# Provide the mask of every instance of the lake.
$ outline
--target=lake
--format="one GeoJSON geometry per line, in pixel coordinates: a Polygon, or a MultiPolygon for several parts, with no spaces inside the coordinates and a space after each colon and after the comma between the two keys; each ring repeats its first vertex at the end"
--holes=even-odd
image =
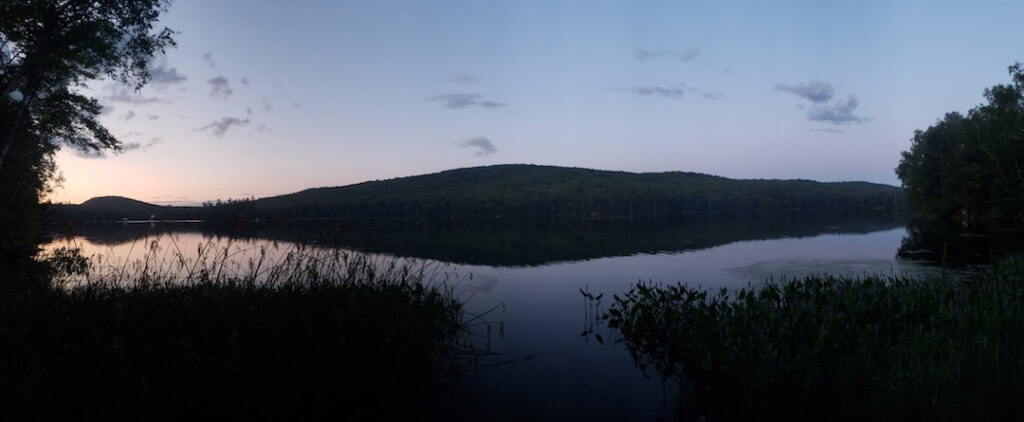
{"type": "Polygon", "coordinates": [[[484,314],[474,329],[474,346],[494,353],[481,358],[468,374],[455,406],[458,417],[468,419],[573,419],[652,420],[671,417],[679,392],[671,382],[663,382],[657,373],[643,373],[605,327],[595,326],[580,290],[604,294],[604,304],[639,281],[698,285],[712,290],[740,288],[764,282],[821,273],[846,276],[918,274],[935,270],[918,263],[895,258],[906,231],[903,222],[880,219],[790,216],[786,218],[658,221],[603,220],[568,223],[512,223],[498,220],[456,225],[418,222],[251,224],[230,230],[193,223],[98,224],[79,226],[44,247],[76,246],[114,270],[133,265],[167,266],[179,259],[194,260],[208,254],[224,254],[224,270],[245,274],[259,258],[271,264],[297,248],[326,248],[369,253],[379,262],[404,262],[429,268],[438,278],[455,284],[470,313],[484,314]],[[582,336],[591,327],[595,332],[582,336]]]}

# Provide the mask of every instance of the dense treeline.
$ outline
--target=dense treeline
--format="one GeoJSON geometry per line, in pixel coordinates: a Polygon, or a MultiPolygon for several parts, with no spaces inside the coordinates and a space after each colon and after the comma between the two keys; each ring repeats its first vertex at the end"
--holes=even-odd
{"type": "Polygon", "coordinates": [[[1012,84],[994,86],[985,90],[986,103],[971,109],[966,115],[956,112],[946,114],[944,118],[926,130],[915,132],[910,150],[903,153],[902,159],[896,171],[908,193],[908,199],[918,211],[919,217],[948,222],[970,231],[985,231],[993,229],[1024,228],[1024,106],[1024,70],[1019,63],[1009,67],[1012,84]]]}
{"type": "Polygon", "coordinates": [[[499,165],[451,170],[433,174],[362,183],[341,187],[311,189],[292,194],[200,208],[161,207],[141,208],[134,202],[123,201],[124,212],[135,215],[120,215],[117,201],[109,199],[100,203],[86,203],[78,207],[55,207],[57,219],[98,220],[118,220],[122,218],[147,218],[152,213],[164,219],[197,216],[210,220],[231,220],[243,216],[249,219],[304,220],[358,218],[425,218],[458,219],[494,217],[576,219],[615,217],[654,218],[688,214],[733,215],[763,212],[808,211],[835,213],[881,212],[891,215],[902,213],[905,209],[902,189],[896,187],[862,182],[825,183],[803,180],[741,180],[694,173],[675,172],[657,173],[634,173],[529,165],[499,165]]]}
{"type": "Polygon", "coordinates": [[[908,202],[916,211],[899,252],[900,257],[929,260],[943,265],[988,264],[1024,248],[1024,183],[1024,91],[1024,70],[1019,63],[1009,67],[1012,84],[994,86],[985,90],[986,103],[976,106],[964,114],[952,111],[926,130],[915,132],[910,150],[904,152],[896,172],[907,191],[908,202]]]}
{"type": "Polygon", "coordinates": [[[250,204],[252,211],[261,216],[285,218],[335,218],[358,217],[398,218],[421,217],[477,217],[504,216],[572,218],[627,217],[654,217],[678,214],[709,213],[741,213],[770,210],[820,210],[858,212],[873,210],[899,211],[904,208],[901,190],[895,187],[859,182],[827,183],[799,180],[739,180],[694,173],[675,172],[657,173],[633,173],[527,165],[500,165],[452,170],[434,174],[358,184],[344,187],[312,189],[293,194],[263,199],[250,204]]]}

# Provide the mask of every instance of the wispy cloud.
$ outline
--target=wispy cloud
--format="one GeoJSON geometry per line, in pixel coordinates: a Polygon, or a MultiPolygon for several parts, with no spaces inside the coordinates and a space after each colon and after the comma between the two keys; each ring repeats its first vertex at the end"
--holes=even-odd
{"type": "Polygon", "coordinates": [[[161,117],[158,115],[149,115],[147,118],[150,120],[157,120],[161,117]]]}
{"type": "Polygon", "coordinates": [[[244,86],[249,86],[250,83],[247,77],[242,77],[240,81],[240,83],[244,86]]]}
{"type": "MultiPolygon", "coordinates": [[[[162,139],[158,137],[154,137],[145,143],[137,142],[122,142],[118,152],[121,154],[134,151],[145,151],[162,142],[162,139]]],[[[87,150],[75,149],[73,153],[76,157],[88,159],[104,159],[109,157],[104,150],[87,150]]],[[[132,131],[124,135],[124,137],[129,137],[141,135],[139,132],[132,131]]]]}
{"type": "Polygon", "coordinates": [[[836,125],[856,124],[860,124],[868,120],[864,117],[856,115],[855,111],[860,103],[855,95],[850,94],[845,100],[840,100],[830,105],[815,105],[808,111],[807,118],[811,121],[832,123],[836,125]]]}
{"type": "Polygon", "coordinates": [[[241,119],[234,117],[225,117],[214,121],[204,126],[195,130],[200,132],[209,130],[214,136],[222,137],[233,127],[249,125],[250,119],[241,119]]]}
{"type": "Polygon", "coordinates": [[[207,81],[210,86],[210,96],[214,98],[223,99],[229,98],[233,92],[229,85],[229,80],[223,76],[218,76],[207,81]]]}
{"type": "Polygon", "coordinates": [[[638,86],[627,89],[627,91],[634,94],[642,96],[658,96],[672,98],[682,98],[686,94],[686,90],[685,86],[638,86]]]}
{"type": "Polygon", "coordinates": [[[216,68],[216,64],[213,58],[212,53],[213,52],[207,52],[202,55],[202,58],[207,64],[210,68],[216,68]]]}
{"type": "Polygon", "coordinates": [[[776,90],[796,95],[800,97],[815,103],[821,103],[829,101],[833,98],[835,91],[831,84],[819,81],[809,81],[811,82],[801,83],[793,85],[779,84],[774,85],[776,90]]]}
{"type": "Polygon", "coordinates": [[[613,90],[630,93],[641,96],[662,97],[676,99],[680,99],[692,94],[696,94],[705,99],[715,100],[724,98],[723,94],[705,91],[691,87],[683,83],[678,84],[660,85],[650,85],[636,86],[629,88],[614,88],[613,90]]]}
{"type": "Polygon", "coordinates": [[[480,136],[467,139],[459,142],[459,145],[464,148],[476,148],[477,150],[474,154],[474,156],[486,156],[497,152],[497,149],[494,145],[488,138],[480,136]]]}
{"type": "Polygon", "coordinates": [[[478,102],[479,106],[486,108],[495,108],[506,107],[506,104],[503,103],[486,100],[478,102]]]}
{"type": "Polygon", "coordinates": [[[138,150],[145,151],[162,142],[162,139],[158,137],[154,137],[149,140],[145,144],[137,142],[123,143],[121,147],[121,152],[128,152],[138,150]]]}
{"type": "Polygon", "coordinates": [[[813,128],[809,130],[815,132],[836,133],[843,133],[843,130],[831,128],[813,128]]]}
{"type": "Polygon", "coordinates": [[[135,118],[137,113],[133,113],[135,112],[130,110],[128,112],[121,116],[121,119],[125,121],[129,121],[135,118]]]}
{"type": "Polygon", "coordinates": [[[162,84],[167,85],[180,83],[186,81],[187,77],[179,73],[176,68],[170,67],[165,63],[161,63],[149,69],[150,78],[150,82],[156,84],[162,84]]]}
{"type": "Polygon", "coordinates": [[[458,83],[466,84],[478,82],[478,78],[473,75],[468,74],[464,73],[455,73],[449,76],[449,80],[453,82],[458,83]]]}
{"type": "Polygon", "coordinates": [[[640,48],[634,50],[633,57],[640,62],[646,62],[650,60],[662,57],[668,57],[683,62],[689,62],[694,61],[701,53],[701,49],[694,47],[689,47],[682,50],[652,50],[640,48]]]}
{"type": "Polygon", "coordinates": [[[495,108],[506,107],[507,104],[490,100],[485,100],[482,95],[478,94],[464,93],[452,93],[448,94],[443,94],[428,98],[427,101],[442,102],[446,108],[457,109],[466,108],[476,106],[487,108],[495,108]]]}
{"type": "MultiPolygon", "coordinates": [[[[816,80],[792,85],[780,84],[775,84],[775,90],[795,95],[809,102],[805,104],[799,104],[797,108],[807,110],[806,119],[813,122],[825,122],[837,125],[860,124],[866,122],[868,119],[855,113],[860,103],[858,99],[853,93],[844,98],[831,103],[828,102],[835,97],[835,88],[829,83],[816,80]]],[[[830,131],[823,129],[811,129],[817,131],[830,131]]]]}
{"type": "Polygon", "coordinates": [[[106,102],[118,102],[130,104],[141,105],[161,103],[170,103],[173,101],[154,96],[143,96],[124,87],[120,87],[112,85],[103,89],[108,94],[101,98],[106,102]]]}

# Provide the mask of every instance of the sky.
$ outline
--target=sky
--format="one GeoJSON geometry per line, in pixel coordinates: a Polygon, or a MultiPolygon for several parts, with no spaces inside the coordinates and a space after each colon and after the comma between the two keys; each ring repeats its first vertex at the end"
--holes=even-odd
{"type": "Polygon", "coordinates": [[[916,129],[925,129],[949,111],[965,111],[982,102],[984,88],[1009,81],[1007,65],[1024,60],[1023,1],[748,1],[364,1],[176,0],[160,23],[177,31],[178,46],[153,61],[153,81],[137,93],[107,81],[93,81],[89,90],[106,108],[100,120],[125,144],[124,152],[93,157],[65,148],[56,158],[64,180],[50,200],[77,204],[94,196],[119,195],[160,204],[193,204],[208,200],[279,195],[313,187],[334,186],[491,164],[524,163],[640,172],[691,171],[737,178],[793,178],[833,181],[859,180],[898,185],[894,170],[916,129]]]}

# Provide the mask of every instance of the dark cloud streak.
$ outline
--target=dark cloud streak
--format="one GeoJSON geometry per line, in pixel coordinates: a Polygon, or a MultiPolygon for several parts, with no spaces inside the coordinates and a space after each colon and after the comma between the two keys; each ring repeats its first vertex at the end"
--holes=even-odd
{"type": "Polygon", "coordinates": [[[478,94],[464,93],[450,93],[448,94],[443,94],[428,98],[427,101],[438,102],[442,102],[446,108],[453,109],[459,109],[477,106],[491,109],[495,108],[506,107],[507,104],[489,100],[485,100],[482,95],[478,94]]]}
{"type": "Polygon", "coordinates": [[[197,132],[200,132],[209,130],[214,136],[223,137],[232,127],[249,125],[250,119],[241,119],[234,117],[225,117],[214,121],[200,128],[196,129],[197,132]]]}
{"type": "Polygon", "coordinates": [[[819,81],[812,81],[795,85],[775,84],[775,90],[796,95],[815,103],[821,103],[829,101],[833,98],[835,90],[830,84],[819,81]]]}

